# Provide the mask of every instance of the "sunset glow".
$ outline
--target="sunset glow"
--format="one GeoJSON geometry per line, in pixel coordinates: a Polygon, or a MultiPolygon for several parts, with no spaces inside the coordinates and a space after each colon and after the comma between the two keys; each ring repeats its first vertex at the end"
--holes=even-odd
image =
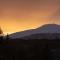
{"type": "Polygon", "coordinates": [[[60,24],[60,17],[59,18],[55,18],[55,17],[60,16],[60,7],[59,8],[60,4],[60,0],[0,0],[0,25],[4,33],[5,34],[9,33],[10,34],[15,32],[22,31],[29,29],[33,29],[41,26],[45,24],[52,23],[60,24]]]}

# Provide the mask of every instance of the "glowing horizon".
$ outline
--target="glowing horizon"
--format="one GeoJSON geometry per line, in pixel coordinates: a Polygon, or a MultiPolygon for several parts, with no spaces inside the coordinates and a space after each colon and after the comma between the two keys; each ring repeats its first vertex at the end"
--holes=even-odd
{"type": "Polygon", "coordinates": [[[48,23],[53,23],[60,24],[60,0],[1,0],[0,3],[0,25],[5,35],[6,34],[8,33],[8,34],[20,31],[28,30],[29,29],[33,29],[48,23]]]}

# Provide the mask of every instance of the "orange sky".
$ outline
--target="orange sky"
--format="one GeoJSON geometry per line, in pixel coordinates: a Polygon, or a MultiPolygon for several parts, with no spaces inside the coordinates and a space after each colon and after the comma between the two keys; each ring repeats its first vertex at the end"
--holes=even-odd
{"type": "Polygon", "coordinates": [[[54,17],[60,16],[60,0],[0,0],[0,25],[5,34],[7,33],[11,33],[19,31],[23,31],[24,30],[36,28],[42,25],[50,23],[55,23],[60,24],[60,18],[59,17],[57,18],[54,17]]]}

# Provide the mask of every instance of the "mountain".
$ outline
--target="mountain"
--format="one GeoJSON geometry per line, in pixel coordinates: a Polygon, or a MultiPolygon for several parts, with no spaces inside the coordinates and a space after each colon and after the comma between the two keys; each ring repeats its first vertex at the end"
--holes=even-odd
{"type": "Polygon", "coordinates": [[[50,35],[51,37],[51,34],[56,34],[54,35],[59,34],[60,34],[60,25],[54,24],[46,24],[38,28],[29,30],[24,31],[20,32],[12,33],[14,34],[9,35],[9,37],[13,39],[16,38],[20,38],[25,37],[23,38],[30,36],[31,36],[32,39],[32,35],[33,35],[35,39],[35,36],[39,35],[39,37],[42,35],[46,36],[50,35]]]}

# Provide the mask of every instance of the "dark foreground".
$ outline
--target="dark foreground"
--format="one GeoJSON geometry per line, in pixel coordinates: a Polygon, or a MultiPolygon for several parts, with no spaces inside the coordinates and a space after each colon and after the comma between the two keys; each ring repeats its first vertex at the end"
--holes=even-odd
{"type": "Polygon", "coordinates": [[[27,40],[19,39],[9,40],[11,39],[8,39],[0,41],[0,60],[60,60],[60,40],[59,39],[57,40],[53,40],[41,39],[42,40],[38,39],[30,40],[32,39],[27,40]]]}

